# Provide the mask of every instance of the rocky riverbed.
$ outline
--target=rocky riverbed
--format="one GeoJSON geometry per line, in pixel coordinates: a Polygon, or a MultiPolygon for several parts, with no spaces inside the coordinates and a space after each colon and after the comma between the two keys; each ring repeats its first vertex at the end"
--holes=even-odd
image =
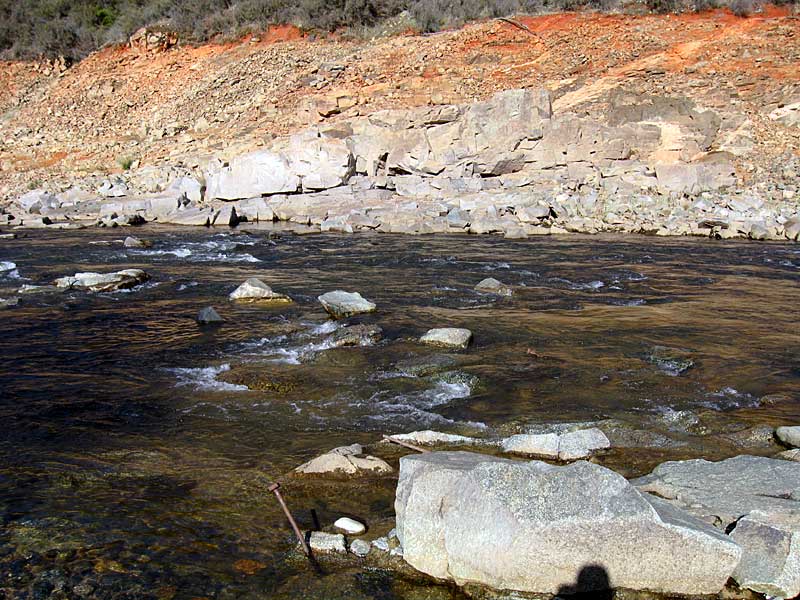
{"type": "MultiPolygon", "coordinates": [[[[790,243],[607,236],[558,236],[521,240],[460,235],[417,237],[378,234],[305,236],[248,226],[229,232],[147,226],[136,231],[142,244],[127,243],[119,228],[90,231],[19,230],[17,238],[0,240],[1,342],[4,390],[0,415],[9,426],[0,444],[0,590],[13,597],[55,594],[64,597],[266,597],[457,598],[490,594],[463,570],[448,571],[464,588],[436,581],[410,545],[410,521],[397,522],[397,484],[413,451],[383,440],[383,434],[437,451],[463,450],[528,465],[542,458],[560,467],[587,458],[595,470],[580,475],[587,483],[597,474],[635,499],[625,480],[633,480],[641,494],[655,492],[722,533],[741,513],[722,512],[714,496],[745,491],[744,482],[719,474],[722,482],[698,498],[685,498],[695,472],[659,466],[668,461],[722,460],[741,455],[775,458],[788,449],[794,431],[774,429],[798,423],[794,307],[799,284],[797,247],[790,243]],[[317,552],[318,570],[304,559],[275,500],[266,487],[277,480],[303,530],[346,535],[348,554],[317,552]],[[340,289],[367,311],[333,320],[319,298],[340,289]],[[334,525],[344,516],[367,527],[363,534],[345,533],[334,525]],[[431,330],[444,330],[455,346],[422,343],[431,330]],[[224,320],[202,325],[194,320],[208,306],[224,320]]],[[[635,500],[636,525],[658,535],[671,528],[635,500]]],[[[761,518],[748,508],[748,525],[730,539],[764,527],[785,528],[773,515],[761,518]]],[[[698,570],[696,581],[718,582],[735,557],[725,552],[714,577],[698,570]]],[[[345,540],[315,535],[317,547],[341,548],[345,540]]],[[[621,578],[621,585],[654,589],[650,583],[621,578]]],[[[790,491],[770,488],[767,493],[783,499],[790,491]]],[[[727,593],[747,598],[748,592],[730,587],[727,593]]],[[[606,564],[612,582],[622,574],[606,564]]],[[[563,585],[577,585],[572,571],[563,585]]]]}

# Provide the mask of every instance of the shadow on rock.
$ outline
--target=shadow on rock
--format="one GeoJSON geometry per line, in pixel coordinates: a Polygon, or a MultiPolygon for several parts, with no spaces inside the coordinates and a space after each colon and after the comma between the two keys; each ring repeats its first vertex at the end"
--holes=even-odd
{"type": "Polygon", "coordinates": [[[562,585],[558,590],[557,596],[570,596],[570,600],[577,599],[608,600],[612,600],[613,594],[608,574],[604,567],[594,564],[583,566],[579,573],[575,583],[562,585]]]}

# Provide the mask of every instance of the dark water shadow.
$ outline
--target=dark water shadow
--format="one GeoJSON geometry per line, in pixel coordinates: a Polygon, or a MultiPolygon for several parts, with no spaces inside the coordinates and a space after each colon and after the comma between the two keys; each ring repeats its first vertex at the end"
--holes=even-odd
{"type": "Polygon", "coordinates": [[[559,587],[557,594],[559,596],[568,596],[572,599],[590,600],[612,600],[614,595],[611,585],[608,573],[604,567],[596,564],[589,564],[582,567],[574,584],[566,584],[559,587]]]}

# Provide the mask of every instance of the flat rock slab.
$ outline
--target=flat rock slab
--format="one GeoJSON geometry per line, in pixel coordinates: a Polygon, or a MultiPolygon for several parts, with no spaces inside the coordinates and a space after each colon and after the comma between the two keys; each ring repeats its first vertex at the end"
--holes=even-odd
{"type": "Polygon", "coordinates": [[[393,439],[423,445],[435,445],[439,444],[446,445],[469,445],[481,443],[482,440],[466,436],[455,434],[451,434],[430,430],[423,430],[400,434],[395,434],[391,436],[393,439]]]}
{"type": "Polygon", "coordinates": [[[555,594],[568,588],[574,594],[612,587],[672,594],[716,594],[721,590],[741,558],[741,549],[721,532],[664,502],[647,498],[620,475],[601,466],[582,461],[561,468],[538,461],[522,462],[466,452],[436,452],[402,457],[396,499],[397,531],[407,563],[426,574],[463,585],[472,581],[496,589],[555,594]],[[585,577],[588,568],[600,576],[585,577]]]}
{"type": "Polygon", "coordinates": [[[324,294],[318,297],[318,299],[328,313],[336,319],[340,319],[359,314],[370,313],[376,310],[377,305],[363,298],[360,293],[338,290],[324,294]]]}
{"type": "Polygon", "coordinates": [[[324,552],[347,553],[344,535],[340,534],[336,534],[316,531],[310,533],[309,544],[311,550],[319,552],[324,552]]]}
{"type": "Polygon", "coordinates": [[[469,329],[461,328],[434,328],[425,333],[420,339],[421,343],[443,347],[462,349],[466,349],[472,339],[473,335],[469,329]]]}
{"type": "Polygon", "coordinates": [[[651,474],[632,481],[640,490],[652,493],[706,521],[724,528],[752,511],[761,511],[767,513],[783,512],[800,508],[800,464],[786,460],[744,455],[717,462],[712,462],[700,459],[695,460],[666,462],[658,466],[651,474]]]}
{"type": "Polygon", "coordinates": [[[755,510],[738,521],[730,536],[743,550],[742,558],[732,576],[741,587],[777,598],[793,598],[800,593],[800,510],[769,514],[755,510]]]}
{"type": "Polygon", "coordinates": [[[546,458],[557,459],[564,461],[575,460],[588,457],[597,450],[605,449],[610,447],[610,442],[606,436],[599,428],[589,428],[561,434],[552,433],[540,434],[518,434],[505,439],[502,443],[503,450],[510,453],[523,454],[546,458]]]}
{"type": "Polygon", "coordinates": [[[275,292],[269,286],[259,279],[255,278],[249,278],[228,296],[232,301],[251,302],[288,303],[292,301],[289,296],[275,292]]]}
{"type": "Polygon", "coordinates": [[[127,269],[116,272],[108,273],[84,272],[54,280],[55,286],[59,288],[88,290],[95,292],[105,292],[132,288],[145,282],[149,279],[149,275],[141,269],[127,269]]]}

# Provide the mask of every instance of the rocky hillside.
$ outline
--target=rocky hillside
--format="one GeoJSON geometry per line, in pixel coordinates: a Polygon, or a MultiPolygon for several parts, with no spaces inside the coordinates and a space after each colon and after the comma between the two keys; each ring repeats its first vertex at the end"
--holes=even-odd
{"type": "MultiPolygon", "coordinates": [[[[0,89],[0,195],[7,204],[29,190],[41,188],[56,194],[78,183],[87,194],[115,195],[109,175],[119,175],[132,194],[162,192],[178,175],[192,175],[202,184],[236,157],[264,147],[282,151],[296,142],[278,136],[304,131],[303,136],[344,140],[354,164],[341,184],[352,174],[401,176],[400,186],[372,181],[357,185],[394,191],[401,197],[430,197],[508,187],[502,176],[522,189],[533,182],[538,191],[591,189],[618,195],[654,191],[666,197],[691,196],[727,188],[755,191],[757,204],[778,203],[775,214],[780,226],[797,206],[800,141],[800,20],[786,9],[769,8],[744,19],[723,11],[677,16],[617,16],[572,13],[486,22],[434,35],[381,38],[370,42],[302,37],[297,30],[284,26],[234,44],[163,49],[143,43],[103,50],[68,70],[57,64],[4,64],[0,89]],[[540,90],[521,97],[467,107],[509,89],[540,90]],[[481,106],[488,106],[490,127],[474,127],[481,106]],[[521,121],[517,111],[534,107],[535,118],[521,121]],[[478,131],[493,138],[474,141],[478,131]],[[430,182],[443,177],[460,183],[430,182]]],[[[252,191],[252,195],[321,190],[332,186],[320,185],[252,191]]],[[[206,200],[235,200],[245,196],[226,197],[210,179],[206,200]]]]}

